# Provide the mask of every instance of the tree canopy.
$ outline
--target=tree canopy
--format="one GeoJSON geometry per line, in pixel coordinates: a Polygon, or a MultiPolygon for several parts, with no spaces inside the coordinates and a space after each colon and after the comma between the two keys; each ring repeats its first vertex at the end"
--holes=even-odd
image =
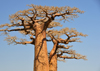
{"type": "Polygon", "coordinates": [[[63,61],[61,60],[70,59],[82,59],[86,60],[86,56],[84,56],[75,52],[75,50],[69,50],[70,46],[71,47],[73,46],[68,45],[69,43],[74,42],[81,42],[78,37],[79,36],[85,37],[88,35],[79,32],[74,28],[69,29],[68,27],[64,28],[63,28],[60,30],[54,30],[53,28],[58,26],[61,27],[63,26],[60,23],[60,21],[68,21],[70,19],[76,18],[78,17],[78,13],[84,13],[84,11],[82,11],[75,7],[72,8],[67,6],[62,7],[46,6],[37,5],[31,4],[32,5],[27,5],[32,8],[30,8],[26,10],[16,12],[16,13],[9,16],[10,18],[10,22],[12,23],[8,24],[8,23],[0,25],[0,31],[1,31],[5,32],[3,33],[8,35],[7,36],[5,39],[9,44],[13,43],[18,44],[24,44],[22,45],[30,44],[35,45],[35,52],[34,67],[34,71],[40,71],[38,70],[45,71],[57,71],[57,59],[63,61]],[[30,37],[28,38],[32,40],[31,41],[21,38],[20,39],[16,36],[11,36],[10,37],[9,32],[13,32],[11,31],[17,31],[22,34],[27,35],[30,37]],[[48,56],[46,41],[47,42],[50,42],[51,40],[54,45],[48,56]],[[60,37],[64,35],[66,35],[65,39],[63,39],[60,37]]]}

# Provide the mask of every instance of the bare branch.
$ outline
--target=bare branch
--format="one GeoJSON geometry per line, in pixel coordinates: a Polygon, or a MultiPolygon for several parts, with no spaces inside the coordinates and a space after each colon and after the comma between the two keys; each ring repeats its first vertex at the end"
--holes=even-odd
{"type": "Polygon", "coordinates": [[[19,23],[15,24],[9,24],[8,23],[0,25],[0,28],[2,28],[6,26],[11,27],[17,26],[21,26],[23,25],[19,23]]]}
{"type": "Polygon", "coordinates": [[[46,15],[46,18],[47,16],[50,20],[50,16],[49,18],[48,13],[46,10],[42,9],[43,11],[46,15]]]}
{"type": "Polygon", "coordinates": [[[62,51],[61,49],[60,52],[59,52],[60,54],[57,54],[57,57],[59,57],[59,58],[64,58],[64,59],[84,59],[84,60],[88,60],[86,59],[86,56],[84,56],[75,52],[75,50],[66,50],[66,51],[62,51]],[[70,54],[71,56],[66,56],[66,55],[63,55],[63,53],[70,54]],[[60,52],[61,52],[61,53],[60,52]]]}
{"type": "Polygon", "coordinates": [[[74,38],[72,37],[82,36],[86,37],[87,35],[85,33],[85,35],[82,33],[76,32],[78,31],[73,28],[72,29],[66,28],[64,28],[59,31],[57,30],[49,30],[47,33],[47,34],[50,38],[55,39],[58,43],[62,43],[67,44],[70,42],[81,42],[79,39],[81,38],[74,38]],[[60,38],[61,35],[65,35],[64,34],[68,37],[65,39],[60,38]]]}
{"type": "Polygon", "coordinates": [[[25,29],[22,28],[18,28],[20,29],[10,29],[12,30],[5,29],[1,29],[0,31],[9,31],[7,32],[16,31],[21,31],[25,29]]]}
{"type": "Polygon", "coordinates": [[[66,56],[59,56],[60,58],[69,59],[82,59],[87,60],[86,57],[87,56],[76,57],[77,56],[72,57],[66,56]]]}
{"type": "Polygon", "coordinates": [[[17,44],[24,44],[22,45],[30,44],[34,44],[33,41],[27,41],[21,42],[13,41],[17,44]]]}
{"type": "Polygon", "coordinates": [[[59,45],[57,46],[58,48],[69,49],[71,47],[73,46],[69,46],[65,47],[64,45],[59,45]]]}
{"type": "Polygon", "coordinates": [[[65,59],[59,58],[58,56],[57,61],[61,61],[65,62],[65,59]]]}
{"type": "Polygon", "coordinates": [[[25,39],[20,38],[22,39],[20,39],[15,36],[13,36],[7,35],[9,36],[5,38],[5,41],[7,41],[9,45],[10,44],[14,43],[17,44],[23,44],[23,45],[27,44],[31,44],[35,45],[35,39],[33,37],[32,41],[28,41],[25,39]],[[17,42],[17,40],[20,40],[20,42],[17,42]]]}
{"type": "Polygon", "coordinates": [[[59,16],[70,15],[72,15],[68,12],[70,11],[65,11],[67,12],[60,14],[62,13],[57,13],[52,16],[54,17],[59,16]]]}
{"type": "Polygon", "coordinates": [[[46,39],[46,41],[53,41],[50,39],[46,39]]]}
{"type": "Polygon", "coordinates": [[[81,38],[71,38],[73,39],[69,39],[68,42],[68,43],[71,42],[81,42],[79,39],[81,38]]]}
{"type": "Polygon", "coordinates": [[[36,9],[35,6],[33,6],[34,11],[32,11],[33,13],[35,15],[33,16],[33,20],[35,20],[37,16],[37,11],[36,9]],[[34,12],[35,11],[35,12],[34,12]]]}
{"type": "Polygon", "coordinates": [[[58,22],[53,21],[53,22],[50,23],[48,27],[48,28],[59,27],[57,26],[62,27],[62,25],[58,22]]]}

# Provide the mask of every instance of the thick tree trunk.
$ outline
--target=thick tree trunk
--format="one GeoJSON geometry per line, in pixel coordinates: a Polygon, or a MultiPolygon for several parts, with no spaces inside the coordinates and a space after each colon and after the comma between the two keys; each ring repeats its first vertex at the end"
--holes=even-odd
{"type": "Polygon", "coordinates": [[[35,43],[35,52],[34,65],[34,71],[49,71],[49,65],[48,58],[47,49],[46,36],[46,30],[44,30],[39,27],[38,26],[35,32],[36,36],[35,43]]]}
{"type": "Polygon", "coordinates": [[[57,54],[54,54],[52,57],[50,62],[49,63],[49,71],[57,71],[57,54]]]}
{"type": "Polygon", "coordinates": [[[54,46],[50,53],[49,62],[49,71],[57,71],[57,56],[56,52],[57,46],[56,48],[57,44],[54,44],[54,46]]]}

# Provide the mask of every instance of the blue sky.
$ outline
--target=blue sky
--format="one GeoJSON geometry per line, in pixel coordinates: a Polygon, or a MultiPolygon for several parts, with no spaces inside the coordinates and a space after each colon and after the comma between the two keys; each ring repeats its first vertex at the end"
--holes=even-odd
{"type": "MultiPolygon", "coordinates": [[[[67,27],[72,28],[76,28],[78,31],[89,35],[85,38],[86,37],[80,37],[82,42],[84,43],[72,43],[73,47],[71,49],[77,50],[76,51],[76,52],[81,54],[86,55],[88,60],[87,61],[81,60],[76,60],[74,59],[66,60],[65,64],[64,62],[58,62],[58,71],[100,71],[100,0],[1,0],[0,3],[0,24],[9,23],[9,15],[13,14],[18,11],[21,10],[23,10],[29,8],[25,5],[30,4],[41,5],[46,6],[44,5],[53,6],[65,6],[76,7],[86,12],[83,14],[79,14],[79,17],[74,19],[74,20],[69,22],[63,23],[62,22],[63,26],[67,27]]],[[[0,36],[0,71],[32,71],[33,69],[34,51],[34,46],[32,45],[12,45],[14,44],[8,45],[7,42],[3,39],[7,36],[2,35],[4,36],[0,36]]],[[[13,34],[19,36],[20,38],[20,35],[18,33],[14,32],[12,32],[13,34]]],[[[49,50],[52,46],[49,42],[48,47],[49,50]]],[[[25,37],[23,36],[21,36],[21,37],[25,37]]],[[[61,27],[63,28],[65,27],[61,27]]]]}

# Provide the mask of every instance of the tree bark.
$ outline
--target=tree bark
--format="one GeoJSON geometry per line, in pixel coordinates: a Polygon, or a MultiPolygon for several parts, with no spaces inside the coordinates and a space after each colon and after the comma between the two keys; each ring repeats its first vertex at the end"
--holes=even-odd
{"type": "Polygon", "coordinates": [[[49,62],[49,71],[57,71],[57,56],[56,52],[57,46],[56,48],[57,44],[54,44],[53,48],[50,53],[49,62]]]}
{"type": "Polygon", "coordinates": [[[54,54],[50,62],[49,63],[49,71],[57,71],[57,54],[54,54]]]}
{"type": "Polygon", "coordinates": [[[35,52],[34,65],[34,71],[49,71],[49,65],[48,58],[47,49],[46,36],[46,30],[44,30],[42,26],[42,29],[40,25],[40,27],[38,26],[36,26],[35,35],[36,33],[35,46],[35,52]]]}

